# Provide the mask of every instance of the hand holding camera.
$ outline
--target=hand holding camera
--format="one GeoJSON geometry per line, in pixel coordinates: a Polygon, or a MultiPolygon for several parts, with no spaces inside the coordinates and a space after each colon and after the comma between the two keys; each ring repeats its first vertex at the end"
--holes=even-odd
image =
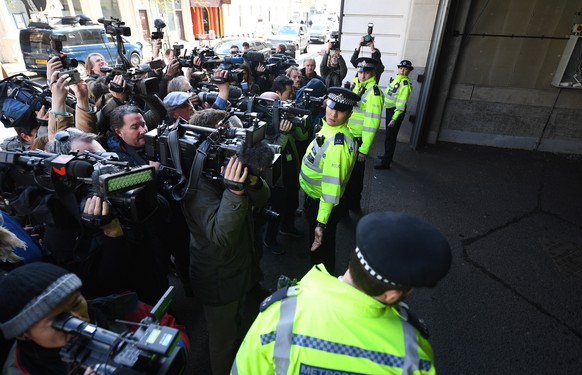
{"type": "Polygon", "coordinates": [[[236,156],[230,157],[230,159],[226,168],[224,172],[224,180],[225,186],[234,194],[239,195],[244,195],[244,184],[247,179],[248,173],[248,168],[243,166],[243,164],[236,156]]]}
{"type": "Polygon", "coordinates": [[[368,23],[368,27],[367,34],[363,36],[360,40],[360,44],[361,46],[365,46],[367,45],[373,48],[373,43],[375,38],[376,37],[372,36],[374,24],[372,23],[368,23]]]}

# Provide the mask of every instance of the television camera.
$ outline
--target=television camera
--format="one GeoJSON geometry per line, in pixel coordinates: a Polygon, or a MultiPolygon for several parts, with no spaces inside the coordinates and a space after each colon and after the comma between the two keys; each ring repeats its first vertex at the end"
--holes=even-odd
{"type": "Polygon", "coordinates": [[[70,83],[72,84],[79,83],[81,79],[80,74],[76,68],[78,65],[78,60],[69,58],[66,54],[62,53],[63,45],[63,41],[67,40],[67,36],[60,34],[50,34],[50,44],[52,49],[56,52],[56,56],[58,56],[63,66],[63,68],[58,74],[59,79],[63,75],[67,74],[71,78],[70,83]]]}
{"type": "Polygon", "coordinates": [[[163,30],[166,26],[164,20],[160,19],[155,19],[154,22],[155,31],[151,33],[151,39],[154,40],[164,39],[164,34],[163,30]]]}
{"type": "Polygon", "coordinates": [[[325,103],[326,95],[318,97],[313,96],[313,88],[304,88],[302,94],[301,103],[303,108],[312,109],[318,109],[322,108],[323,104],[325,103]]]}
{"type": "Polygon", "coordinates": [[[139,66],[126,69],[115,67],[102,67],[100,72],[109,74],[108,79],[110,90],[120,93],[126,93],[130,95],[138,95],[149,96],[159,92],[159,79],[156,77],[150,77],[144,78],[142,77],[153,70],[150,64],[140,64],[139,66]],[[125,82],[125,87],[110,80],[117,75],[121,75],[125,82]]]}
{"type": "MultiPolygon", "coordinates": [[[[67,199],[71,197],[70,192],[79,193],[77,198],[79,202],[72,202],[71,207],[78,207],[78,203],[91,194],[99,195],[111,203],[114,214],[121,219],[125,219],[135,223],[143,223],[157,211],[157,198],[155,182],[155,168],[151,166],[129,167],[127,162],[117,161],[113,154],[102,155],[86,152],[80,155],[54,154],[41,151],[28,151],[18,152],[0,151],[0,163],[15,166],[31,173],[38,186],[46,190],[56,192],[57,196],[67,199]]],[[[78,210],[70,214],[80,219],[80,214],[78,210]]]]}
{"type": "Polygon", "coordinates": [[[118,18],[113,18],[108,19],[104,18],[98,18],[98,22],[104,25],[106,33],[110,35],[115,37],[126,36],[131,36],[131,30],[129,26],[124,26],[125,22],[122,21],[118,18]]]}
{"type": "Polygon", "coordinates": [[[242,110],[244,110],[248,113],[257,113],[259,118],[263,120],[267,123],[266,136],[269,138],[274,138],[278,135],[280,123],[283,119],[289,120],[295,126],[304,127],[308,116],[311,114],[310,110],[297,107],[295,103],[291,101],[284,101],[258,97],[250,97],[240,101],[237,107],[242,110]]]}
{"type": "Polygon", "coordinates": [[[52,323],[53,328],[71,334],[75,337],[60,350],[61,359],[70,367],[68,373],[83,373],[86,369],[91,368],[95,374],[104,375],[115,374],[120,368],[131,369],[130,373],[163,375],[168,374],[183,374],[187,364],[187,356],[185,348],[178,345],[180,337],[180,331],[174,328],[160,325],[160,321],[166,312],[175,294],[174,287],[170,287],[150,312],[150,315],[138,323],[122,321],[117,322],[139,326],[136,331],[119,334],[102,328],[65,313],[58,315],[52,323]]]}
{"type": "Polygon", "coordinates": [[[266,61],[265,66],[265,72],[271,75],[277,76],[281,74],[285,74],[285,72],[289,67],[294,65],[298,65],[295,59],[288,55],[281,53],[275,53],[266,61]]]}
{"type": "Polygon", "coordinates": [[[223,168],[226,167],[231,157],[235,155],[249,168],[249,172],[256,176],[262,176],[271,186],[279,178],[281,165],[278,146],[270,145],[263,141],[265,137],[265,125],[259,119],[256,113],[248,113],[237,111],[232,111],[214,128],[192,125],[179,120],[169,125],[164,124],[145,134],[146,144],[146,155],[148,159],[160,162],[165,167],[174,171],[188,181],[187,191],[197,184],[198,179],[202,176],[210,180],[223,180],[223,168]],[[227,126],[229,119],[233,114],[242,117],[242,122],[246,124],[248,128],[232,128],[227,126]]]}

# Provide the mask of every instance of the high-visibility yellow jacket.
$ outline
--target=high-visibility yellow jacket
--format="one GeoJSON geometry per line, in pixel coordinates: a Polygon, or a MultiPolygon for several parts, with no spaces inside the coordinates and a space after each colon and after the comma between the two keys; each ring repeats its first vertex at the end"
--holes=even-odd
{"type": "Polygon", "coordinates": [[[397,120],[405,111],[407,102],[412,90],[412,84],[408,76],[398,74],[388,85],[384,94],[384,106],[387,108],[395,108],[392,118],[393,120],[397,120]]]}
{"type": "Polygon", "coordinates": [[[431,345],[407,319],[409,311],[401,305],[386,305],[333,276],[328,274],[323,265],[317,265],[310,270],[297,286],[279,290],[261,304],[261,312],[248,332],[237,354],[231,373],[235,375],[272,374],[284,375],[291,374],[344,374],[348,375],[375,374],[436,374],[431,345]]]}
{"type": "Polygon", "coordinates": [[[355,85],[353,91],[361,96],[359,104],[353,108],[353,112],[349,120],[348,125],[354,136],[362,139],[362,143],[357,152],[367,155],[371,148],[377,131],[380,125],[383,107],[383,95],[377,84],[374,76],[363,82],[359,82],[358,77],[354,77],[353,81],[355,85]]]}
{"type": "Polygon", "coordinates": [[[346,124],[331,127],[323,120],[323,126],[309,146],[303,158],[299,178],[300,186],[308,196],[314,199],[320,199],[317,221],[326,225],[334,205],[338,204],[343,194],[354,165],[357,148],[352,135],[346,124]]]}

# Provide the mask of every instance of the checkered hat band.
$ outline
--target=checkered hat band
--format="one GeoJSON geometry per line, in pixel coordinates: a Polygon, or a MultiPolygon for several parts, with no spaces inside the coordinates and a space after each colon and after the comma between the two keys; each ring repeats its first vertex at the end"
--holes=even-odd
{"type": "Polygon", "coordinates": [[[358,258],[361,264],[364,268],[371,276],[380,281],[386,284],[394,286],[398,286],[399,284],[395,282],[393,282],[381,275],[373,269],[372,268],[369,264],[367,260],[366,260],[358,247],[356,247],[355,251],[358,258]]]}

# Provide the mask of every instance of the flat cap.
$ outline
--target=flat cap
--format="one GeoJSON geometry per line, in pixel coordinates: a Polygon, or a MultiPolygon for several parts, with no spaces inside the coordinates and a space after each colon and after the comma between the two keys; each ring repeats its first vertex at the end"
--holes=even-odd
{"type": "Polygon", "coordinates": [[[364,269],[373,277],[389,286],[412,287],[432,287],[447,274],[451,264],[452,257],[449,243],[440,231],[430,224],[407,214],[392,212],[376,212],[365,216],[358,223],[356,230],[356,253],[364,269]]]}
{"type": "Polygon", "coordinates": [[[352,111],[353,106],[357,105],[361,98],[359,95],[345,88],[339,87],[332,87],[327,90],[328,96],[327,106],[333,109],[340,111],[352,111]]]}
{"type": "Polygon", "coordinates": [[[191,97],[193,93],[187,92],[177,91],[175,92],[171,92],[167,94],[163,101],[164,107],[165,105],[166,110],[170,111],[175,109],[185,104],[191,97]]]}
{"type": "Polygon", "coordinates": [[[360,72],[366,71],[370,71],[375,69],[379,62],[376,59],[368,57],[361,57],[356,60],[357,67],[357,71],[360,72]]]}
{"type": "Polygon", "coordinates": [[[399,67],[397,68],[403,67],[409,69],[410,71],[414,70],[414,68],[410,60],[402,60],[397,66],[399,67]]]}

